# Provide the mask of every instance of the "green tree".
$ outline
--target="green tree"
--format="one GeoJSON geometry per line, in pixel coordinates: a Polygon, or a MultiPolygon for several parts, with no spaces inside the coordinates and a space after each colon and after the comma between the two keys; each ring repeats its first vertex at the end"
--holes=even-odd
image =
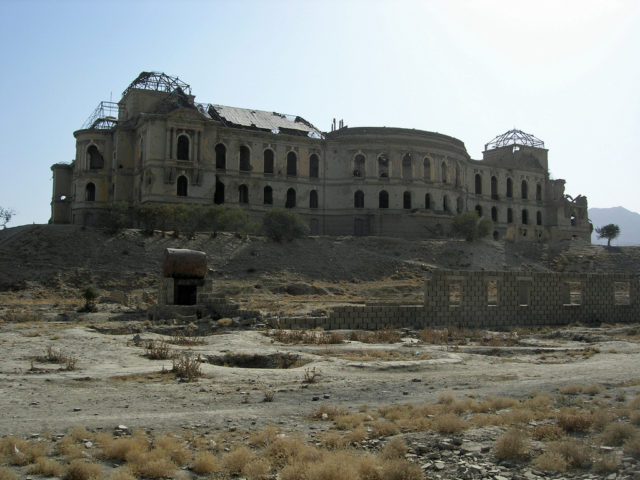
{"type": "Polygon", "coordinates": [[[297,214],[283,209],[273,209],[265,214],[263,218],[263,231],[266,236],[274,241],[281,242],[284,240],[291,241],[296,238],[300,238],[308,235],[310,231],[308,227],[297,214]]]}
{"type": "Polygon", "coordinates": [[[487,218],[480,218],[476,211],[470,211],[455,216],[453,220],[453,232],[464,237],[466,241],[472,241],[487,236],[491,231],[493,227],[493,222],[487,218]]]}
{"type": "Polygon", "coordinates": [[[113,234],[129,226],[129,206],[124,202],[116,202],[108,205],[102,213],[102,224],[104,225],[108,232],[113,234]]]}
{"type": "Polygon", "coordinates": [[[618,237],[620,233],[620,227],[615,224],[608,224],[601,227],[596,228],[595,230],[598,235],[598,239],[606,238],[608,242],[606,246],[610,247],[611,240],[612,240],[618,237]]]}
{"type": "Polygon", "coordinates": [[[6,228],[6,224],[10,221],[15,214],[14,210],[9,208],[5,208],[0,206],[0,224],[3,228],[4,229],[6,228]]]}

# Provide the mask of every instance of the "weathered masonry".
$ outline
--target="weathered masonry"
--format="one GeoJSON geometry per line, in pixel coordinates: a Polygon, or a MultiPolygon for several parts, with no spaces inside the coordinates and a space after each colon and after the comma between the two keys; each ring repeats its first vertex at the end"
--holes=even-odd
{"type": "Polygon", "coordinates": [[[281,326],[285,328],[376,329],[387,327],[406,327],[415,328],[455,326],[469,328],[492,328],[535,327],[555,325],[565,325],[576,322],[587,324],[626,322],[637,322],[640,318],[640,276],[620,274],[574,274],[552,273],[496,272],[434,271],[425,282],[424,293],[424,305],[381,305],[347,306],[335,308],[328,318],[306,319],[282,319],[281,326]]]}
{"type": "Polygon", "coordinates": [[[196,102],[190,86],[177,78],[154,72],[142,72],[125,90],[119,102],[102,102],[80,130],[75,131],[76,151],[73,162],[53,164],[52,223],[98,225],[105,209],[116,201],[132,207],[157,203],[222,204],[243,209],[256,220],[273,207],[291,208],[307,222],[313,234],[385,235],[423,238],[448,235],[454,215],[471,210],[494,221],[493,238],[540,242],[575,238],[589,241],[591,228],[587,215],[586,197],[572,197],[564,193],[564,180],[552,180],[549,175],[548,152],[541,140],[519,130],[508,131],[486,144],[482,160],[471,159],[462,141],[447,135],[412,129],[369,127],[349,128],[341,123],[324,133],[300,116],[196,102]]]}

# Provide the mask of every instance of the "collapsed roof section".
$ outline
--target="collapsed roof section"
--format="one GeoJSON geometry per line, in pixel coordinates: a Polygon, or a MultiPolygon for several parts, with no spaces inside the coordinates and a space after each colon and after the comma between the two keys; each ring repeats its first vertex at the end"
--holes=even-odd
{"type": "Polygon", "coordinates": [[[122,97],[124,97],[133,89],[138,89],[160,91],[169,93],[179,88],[188,95],[191,95],[191,86],[182,81],[177,77],[173,77],[160,72],[142,72],[123,92],[122,97]]]}
{"type": "Polygon", "coordinates": [[[275,134],[280,133],[296,135],[304,135],[313,138],[322,138],[322,133],[318,129],[305,119],[299,116],[282,114],[281,113],[209,104],[200,104],[198,107],[201,113],[208,115],[212,119],[220,121],[226,126],[237,128],[252,129],[270,131],[275,134]]]}
{"type": "Polygon", "coordinates": [[[84,129],[91,129],[108,130],[116,126],[119,112],[119,105],[115,102],[102,101],[96,108],[85,122],[81,128],[84,129]]]}
{"type": "Polygon", "coordinates": [[[501,135],[499,135],[485,145],[485,151],[487,150],[499,148],[511,145],[516,145],[533,147],[538,148],[544,148],[544,142],[536,137],[532,135],[516,129],[508,131],[501,135]]]}

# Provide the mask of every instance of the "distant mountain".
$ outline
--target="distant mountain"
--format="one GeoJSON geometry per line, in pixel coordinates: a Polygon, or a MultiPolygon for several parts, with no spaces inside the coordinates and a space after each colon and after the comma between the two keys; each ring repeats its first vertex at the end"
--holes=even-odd
{"type": "Polygon", "coordinates": [[[640,245],[640,214],[633,212],[622,207],[614,207],[610,208],[590,208],[588,211],[589,217],[594,227],[592,238],[592,243],[597,244],[607,244],[606,239],[598,239],[595,229],[611,223],[616,224],[620,227],[620,236],[612,241],[612,245],[640,245]]]}

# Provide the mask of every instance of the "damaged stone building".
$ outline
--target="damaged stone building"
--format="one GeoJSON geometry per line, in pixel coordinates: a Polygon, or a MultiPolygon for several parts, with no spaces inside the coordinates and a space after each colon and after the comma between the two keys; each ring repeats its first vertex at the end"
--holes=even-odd
{"type": "Polygon", "coordinates": [[[486,144],[482,160],[471,159],[462,141],[442,134],[412,129],[377,127],[348,127],[334,122],[330,132],[322,132],[300,116],[196,102],[189,85],[174,77],[155,72],[143,72],[125,89],[119,102],[102,102],[80,130],[75,131],[76,157],[70,164],[53,164],[52,223],[98,225],[103,208],[116,201],[132,205],[180,202],[208,205],[219,204],[245,209],[252,219],[259,220],[263,213],[275,207],[287,208],[299,214],[308,224],[313,234],[340,235],[345,234],[398,236],[419,238],[445,236],[450,232],[453,216],[472,209],[494,221],[493,238],[520,241],[551,241],[577,238],[589,242],[591,229],[585,196],[571,197],[564,193],[564,180],[551,180],[548,168],[548,151],[540,139],[518,130],[509,131],[486,144]]]}

